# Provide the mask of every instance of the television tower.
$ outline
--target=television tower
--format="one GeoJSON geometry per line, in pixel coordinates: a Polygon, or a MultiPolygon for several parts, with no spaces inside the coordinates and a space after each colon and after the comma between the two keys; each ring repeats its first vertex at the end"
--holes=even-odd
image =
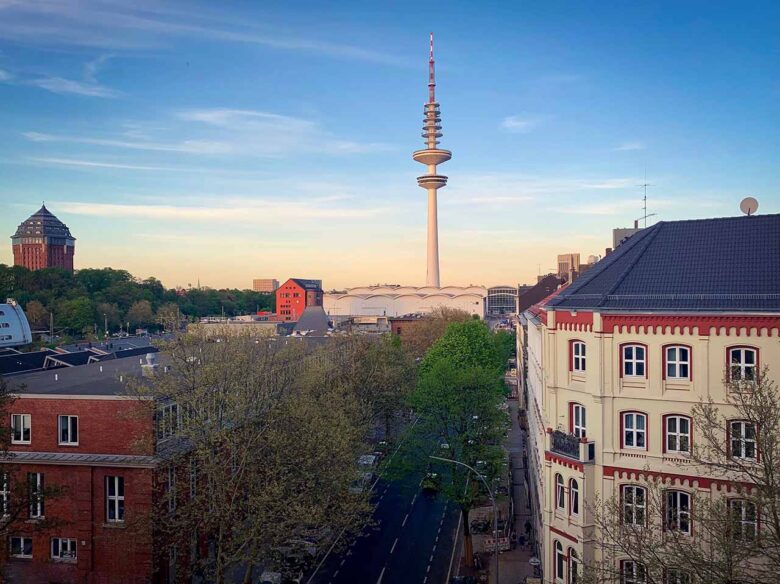
{"type": "Polygon", "coordinates": [[[418,185],[428,191],[427,256],[427,265],[426,286],[440,287],[438,240],[437,198],[437,190],[447,184],[447,177],[437,174],[437,165],[450,160],[452,152],[437,148],[438,140],[442,135],[441,131],[439,106],[435,98],[435,85],[433,39],[433,33],[430,33],[430,43],[428,101],[424,106],[424,119],[422,136],[425,140],[426,148],[413,152],[413,159],[418,162],[427,166],[427,173],[417,178],[418,185]]]}

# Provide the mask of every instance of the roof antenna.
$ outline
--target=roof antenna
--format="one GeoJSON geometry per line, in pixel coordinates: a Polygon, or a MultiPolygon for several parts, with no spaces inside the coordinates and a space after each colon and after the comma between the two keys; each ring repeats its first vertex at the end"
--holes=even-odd
{"type": "Polygon", "coordinates": [[[648,215],[647,210],[647,186],[654,186],[653,184],[647,183],[646,170],[645,167],[644,178],[644,183],[637,186],[644,188],[643,189],[643,215],[641,218],[644,222],[644,228],[648,227],[647,226],[647,218],[655,215],[655,213],[648,215]]]}
{"type": "Polygon", "coordinates": [[[741,211],[746,215],[750,216],[757,212],[758,206],[758,202],[755,198],[751,197],[746,197],[741,201],[740,206],[741,211]]]}
{"type": "Polygon", "coordinates": [[[434,57],[434,44],[433,31],[430,34],[430,46],[429,69],[429,103],[435,103],[435,75],[434,64],[435,66],[434,57]]]}

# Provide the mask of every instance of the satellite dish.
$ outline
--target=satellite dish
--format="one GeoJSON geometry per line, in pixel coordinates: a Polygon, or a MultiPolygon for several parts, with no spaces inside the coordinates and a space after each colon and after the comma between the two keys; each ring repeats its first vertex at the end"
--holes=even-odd
{"type": "Polygon", "coordinates": [[[753,214],[757,211],[758,207],[758,202],[755,198],[751,197],[746,197],[741,201],[740,206],[741,211],[745,214],[749,216],[753,214]]]}

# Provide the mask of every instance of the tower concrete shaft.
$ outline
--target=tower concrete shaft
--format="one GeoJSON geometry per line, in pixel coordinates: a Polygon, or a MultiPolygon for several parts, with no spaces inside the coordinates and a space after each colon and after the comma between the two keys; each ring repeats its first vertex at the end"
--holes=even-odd
{"type": "Polygon", "coordinates": [[[441,120],[439,106],[435,98],[435,75],[433,49],[433,33],[430,34],[430,43],[428,101],[424,106],[424,115],[422,136],[425,140],[426,149],[413,152],[413,159],[418,162],[427,166],[427,173],[417,178],[418,185],[428,191],[427,250],[427,265],[426,286],[440,287],[438,236],[437,190],[447,184],[447,176],[437,174],[437,165],[450,160],[452,152],[437,148],[439,143],[438,139],[442,136],[440,124],[441,120]]]}

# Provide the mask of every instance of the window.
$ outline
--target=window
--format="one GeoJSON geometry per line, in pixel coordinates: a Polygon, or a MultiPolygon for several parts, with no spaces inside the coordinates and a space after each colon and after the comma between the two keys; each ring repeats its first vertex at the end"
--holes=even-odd
{"type": "Polygon", "coordinates": [[[622,362],[623,360],[622,372],[623,376],[630,377],[644,377],[646,374],[646,350],[644,346],[640,345],[626,345],[622,347],[622,362]]]}
{"type": "Polygon", "coordinates": [[[59,435],[59,444],[64,445],[78,445],[78,417],[71,415],[61,415],[58,417],[59,435]]]}
{"type": "Polygon", "coordinates": [[[580,404],[574,403],[571,406],[571,433],[577,437],[582,438],[586,436],[586,412],[585,407],[580,404]]]}
{"type": "Polygon", "coordinates": [[[646,580],[645,568],[643,564],[630,560],[625,560],[621,562],[620,568],[621,580],[620,579],[621,584],[645,584],[646,580]]]}
{"type": "Polygon", "coordinates": [[[124,522],[125,501],[124,492],[124,478],[117,476],[106,476],[106,499],[107,507],[106,520],[110,523],[124,522]]]}
{"type": "Polygon", "coordinates": [[[32,538],[28,537],[12,536],[10,539],[10,556],[16,558],[33,558],[32,542],[32,538]]]}
{"type": "Polygon", "coordinates": [[[665,451],[671,453],[690,453],[691,437],[691,419],[685,416],[673,415],[665,416],[665,451]]]}
{"type": "Polygon", "coordinates": [[[0,512],[4,518],[10,514],[10,502],[11,494],[10,475],[7,471],[0,474],[0,512]]]}
{"type": "Polygon", "coordinates": [[[692,581],[690,573],[677,569],[669,569],[666,574],[665,584],[691,584],[692,581]]]}
{"type": "Polygon", "coordinates": [[[646,521],[646,490],[642,487],[634,485],[624,485],[622,491],[623,523],[626,525],[644,526],[646,521]]]}
{"type": "Polygon", "coordinates": [[[738,348],[729,348],[728,353],[729,374],[732,381],[755,381],[756,377],[756,370],[758,358],[757,350],[750,348],[738,347],[738,348]]]}
{"type": "Polygon", "coordinates": [[[160,440],[174,436],[176,434],[180,420],[178,404],[174,403],[169,403],[160,406],[158,410],[158,420],[157,429],[158,439],[160,440]]]}
{"type": "Polygon", "coordinates": [[[562,544],[557,540],[555,543],[555,564],[554,568],[555,576],[556,581],[564,582],[564,576],[566,560],[562,544]]]}
{"type": "Polygon", "coordinates": [[[666,494],[666,520],[665,527],[670,530],[676,530],[689,535],[691,531],[690,508],[690,494],[680,491],[668,491],[666,494]]]}
{"type": "Polygon", "coordinates": [[[690,379],[690,348],[683,346],[670,346],[665,348],[665,378],[677,380],[682,379],[686,380],[690,379]]]}
{"type": "Polygon", "coordinates": [[[730,442],[731,456],[736,459],[751,460],[756,460],[756,436],[755,427],[752,422],[744,421],[731,421],[729,425],[730,442]]]}
{"type": "Polygon", "coordinates": [[[580,373],[584,373],[586,369],[586,346],[584,342],[578,341],[574,341],[571,343],[572,361],[572,371],[580,373]]]}
{"type": "Polygon", "coordinates": [[[51,543],[51,558],[58,560],[69,560],[76,561],[76,539],[68,538],[52,538],[51,543]]]}
{"type": "Polygon", "coordinates": [[[561,474],[555,474],[555,504],[556,508],[561,510],[565,509],[565,495],[564,482],[563,478],[561,474]]]}
{"type": "Polygon", "coordinates": [[[29,517],[32,519],[43,518],[45,514],[44,497],[44,477],[43,473],[28,473],[29,517]]]}
{"type": "Polygon", "coordinates": [[[30,444],[31,440],[31,414],[12,414],[11,418],[12,428],[12,436],[11,442],[17,444],[30,444]]]}
{"type": "Polygon", "coordinates": [[[568,552],[569,560],[569,584],[578,584],[580,579],[581,563],[578,557],[576,552],[573,548],[569,548],[568,552]]]}
{"type": "Polygon", "coordinates": [[[575,515],[579,515],[579,495],[578,482],[574,479],[570,479],[569,487],[570,487],[569,495],[570,497],[570,514],[575,515]]]}
{"type": "Polygon", "coordinates": [[[755,539],[757,534],[757,519],[756,506],[753,502],[737,499],[729,501],[728,505],[733,522],[734,538],[743,541],[750,541],[755,539]]]}
{"type": "Polygon", "coordinates": [[[646,422],[647,418],[645,414],[633,412],[622,413],[622,419],[623,439],[622,448],[647,449],[646,436],[646,422]]]}

